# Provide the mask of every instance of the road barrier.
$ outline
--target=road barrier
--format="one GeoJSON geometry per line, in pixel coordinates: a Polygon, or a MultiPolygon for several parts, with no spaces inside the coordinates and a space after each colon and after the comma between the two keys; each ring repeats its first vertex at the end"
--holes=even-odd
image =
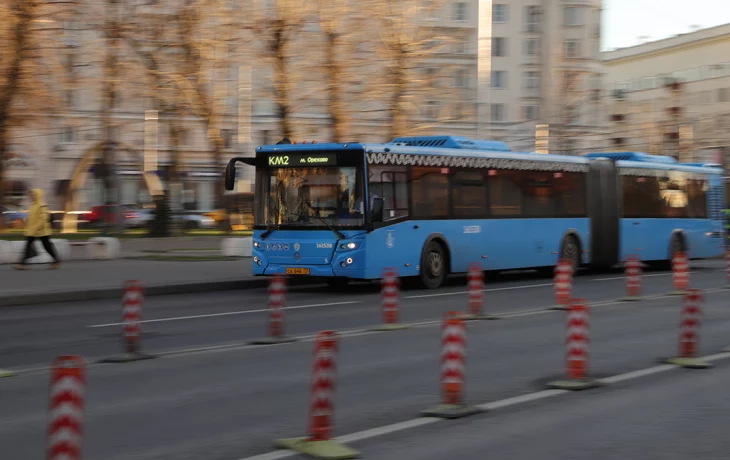
{"type": "Polygon", "coordinates": [[[332,428],[334,412],[334,398],[336,371],[336,360],[338,348],[338,337],[336,331],[323,331],[318,334],[315,340],[310,402],[308,437],[302,438],[281,439],[276,441],[277,447],[293,450],[316,458],[339,459],[350,459],[359,457],[358,452],[333,440],[332,435],[332,428]]]}
{"type": "Polygon", "coordinates": [[[680,315],[678,349],[678,356],[666,360],[668,363],[687,368],[702,369],[711,367],[711,364],[698,358],[699,344],[702,314],[702,309],[701,305],[704,299],[701,291],[697,289],[689,289],[683,298],[683,303],[680,315]]]}
{"type": "Polygon", "coordinates": [[[122,344],[123,352],[121,355],[101,360],[104,363],[124,363],[155,358],[156,356],[141,352],[141,334],[142,306],[144,298],[144,290],[139,281],[135,280],[131,280],[126,282],[123,288],[122,307],[122,344]]]}
{"type": "Polygon", "coordinates": [[[441,364],[441,382],[442,404],[421,412],[423,416],[435,417],[451,419],[463,417],[480,412],[480,408],[464,404],[464,393],[466,366],[466,348],[467,330],[466,325],[459,312],[448,312],[443,320],[442,329],[441,364]]]}
{"type": "Polygon", "coordinates": [[[255,340],[249,343],[253,345],[267,345],[292,342],[296,340],[285,336],[284,329],[285,318],[283,310],[286,302],[286,278],[281,275],[276,275],[271,278],[268,288],[268,323],[269,337],[255,340]]]}
{"type": "Polygon", "coordinates": [[[641,300],[642,292],[642,283],[641,279],[642,273],[642,267],[638,256],[634,255],[629,255],[625,264],[626,296],[621,300],[628,301],[637,301],[641,300]]]}
{"type": "Polygon", "coordinates": [[[567,310],[569,307],[572,294],[572,285],[573,271],[572,266],[569,260],[562,257],[555,268],[554,280],[555,298],[553,310],[567,310]]]}
{"type": "Polygon", "coordinates": [[[685,295],[689,287],[690,279],[689,268],[689,264],[686,253],[682,252],[676,252],[672,259],[672,269],[674,290],[670,295],[685,295]]]}
{"type": "Polygon", "coordinates": [[[84,358],[79,356],[60,356],[53,361],[51,368],[48,438],[47,442],[47,460],[81,460],[83,443],[83,426],[86,379],[86,362],[84,358]]]}
{"type": "Polygon", "coordinates": [[[400,286],[400,281],[398,271],[393,267],[384,269],[381,281],[381,300],[383,320],[383,324],[373,329],[375,331],[389,331],[405,329],[409,326],[399,323],[400,286]]]}
{"type": "Polygon", "coordinates": [[[486,320],[497,319],[496,316],[484,314],[484,274],[481,265],[477,263],[470,265],[467,277],[468,301],[468,313],[462,317],[466,320],[486,320]]]}
{"type": "Polygon", "coordinates": [[[595,380],[588,378],[587,373],[589,357],[589,308],[585,299],[572,299],[566,317],[566,368],[567,380],[561,380],[549,383],[548,388],[570,390],[582,390],[595,387],[599,384],[595,380]]]}

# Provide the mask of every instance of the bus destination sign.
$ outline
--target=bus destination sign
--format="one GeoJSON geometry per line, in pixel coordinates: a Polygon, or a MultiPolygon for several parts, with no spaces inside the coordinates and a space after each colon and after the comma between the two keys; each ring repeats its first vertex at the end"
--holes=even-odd
{"type": "Polygon", "coordinates": [[[337,153],[290,153],[288,154],[277,154],[269,156],[267,163],[269,167],[295,167],[318,166],[332,166],[337,165],[337,153]]]}

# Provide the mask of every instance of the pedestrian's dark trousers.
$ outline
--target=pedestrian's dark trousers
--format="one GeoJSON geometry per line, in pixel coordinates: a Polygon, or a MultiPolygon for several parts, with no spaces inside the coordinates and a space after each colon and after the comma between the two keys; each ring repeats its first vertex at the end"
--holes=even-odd
{"type": "Polygon", "coordinates": [[[49,253],[56,263],[60,263],[55,248],[53,244],[50,240],[49,236],[40,237],[38,238],[30,236],[26,238],[26,243],[25,250],[22,256],[20,263],[23,264],[31,257],[31,248],[35,240],[38,239],[40,240],[45,250],[49,253]]]}

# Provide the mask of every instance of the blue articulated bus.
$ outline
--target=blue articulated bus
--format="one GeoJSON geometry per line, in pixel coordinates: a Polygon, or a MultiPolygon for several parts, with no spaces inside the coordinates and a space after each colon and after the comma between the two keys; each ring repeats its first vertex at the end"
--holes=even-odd
{"type": "Polygon", "coordinates": [[[562,256],[575,266],[612,267],[634,253],[647,263],[666,264],[675,251],[686,251],[691,258],[706,258],[723,254],[722,210],[724,205],[722,170],[715,165],[677,163],[673,158],[636,153],[592,153],[579,157],[512,152],[505,143],[448,136],[402,137],[385,144],[295,144],[287,143],[258,147],[254,158],[232,158],[226,170],[226,189],[234,189],[237,161],[256,167],[255,211],[252,259],[254,275],[284,274],[327,278],[331,285],[341,285],[352,279],[379,279],[384,268],[395,267],[402,277],[418,277],[425,287],[438,288],[447,274],[467,271],[470,264],[479,263],[486,270],[551,269],[562,256]]]}

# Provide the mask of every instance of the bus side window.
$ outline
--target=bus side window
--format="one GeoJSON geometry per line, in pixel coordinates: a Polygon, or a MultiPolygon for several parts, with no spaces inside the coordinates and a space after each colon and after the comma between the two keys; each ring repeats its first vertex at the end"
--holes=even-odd
{"type": "Polygon", "coordinates": [[[407,172],[406,167],[389,165],[387,166],[369,166],[369,195],[368,206],[372,210],[373,198],[382,198],[384,207],[383,222],[408,216],[408,195],[407,172]]]}

